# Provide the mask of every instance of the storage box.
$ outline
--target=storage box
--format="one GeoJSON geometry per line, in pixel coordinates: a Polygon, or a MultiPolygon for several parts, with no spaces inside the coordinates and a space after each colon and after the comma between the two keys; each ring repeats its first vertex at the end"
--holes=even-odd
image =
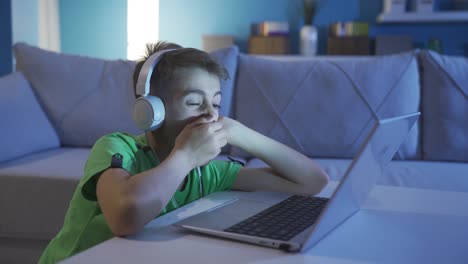
{"type": "Polygon", "coordinates": [[[370,38],[366,36],[354,36],[350,37],[329,37],[327,44],[327,55],[368,55],[372,54],[372,43],[370,38]]]}
{"type": "Polygon", "coordinates": [[[248,53],[253,54],[288,54],[290,46],[289,42],[289,38],[286,36],[250,36],[248,44],[248,53]]]}
{"type": "Polygon", "coordinates": [[[375,38],[375,55],[386,55],[399,53],[409,51],[413,49],[412,36],[408,35],[377,35],[375,38]]]}
{"type": "Polygon", "coordinates": [[[203,50],[207,52],[210,52],[219,49],[225,48],[234,45],[234,37],[230,35],[203,35],[202,38],[202,42],[203,50]]]}

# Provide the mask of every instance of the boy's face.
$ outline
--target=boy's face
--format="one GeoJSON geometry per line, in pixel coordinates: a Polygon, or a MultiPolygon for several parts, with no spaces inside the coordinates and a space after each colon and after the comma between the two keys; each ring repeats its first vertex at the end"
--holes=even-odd
{"type": "Polygon", "coordinates": [[[163,126],[166,135],[170,135],[174,137],[170,140],[174,140],[177,136],[187,124],[203,116],[209,122],[217,121],[219,116],[219,109],[221,100],[220,81],[218,77],[200,68],[183,68],[176,71],[174,80],[171,84],[171,87],[167,87],[169,91],[165,97],[164,103],[166,112],[165,120],[163,126]]]}

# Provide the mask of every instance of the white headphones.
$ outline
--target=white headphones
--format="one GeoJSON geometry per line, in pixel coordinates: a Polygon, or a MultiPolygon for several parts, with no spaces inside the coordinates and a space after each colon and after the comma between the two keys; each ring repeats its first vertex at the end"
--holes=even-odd
{"type": "Polygon", "coordinates": [[[165,117],[165,107],[160,97],[148,95],[150,91],[150,82],[153,71],[155,67],[160,60],[163,54],[174,49],[167,49],[155,53],[148,58],[143,65],[140,71],[136,86],[136,94],[141,96],[135,100],[133,105],[132,116],[135,123],[138,128],[145,131],[155,130],[161,126],[165,117]]]}

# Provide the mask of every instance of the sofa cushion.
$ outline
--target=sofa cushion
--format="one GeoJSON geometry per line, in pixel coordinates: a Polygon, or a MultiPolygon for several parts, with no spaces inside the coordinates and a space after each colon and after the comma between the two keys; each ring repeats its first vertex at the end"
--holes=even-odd
{"type": "Polygon", "coordinates": [[[25,78],[22,73],[17,72],[0,78],[0,116],[2,127],[0,131],[0,162],[17,158],[21,156],[51,148],[57,148],[60,144],[59,139],[55,131],[37,100],[28,82],[25,78]]]}
{"type": "Polygon", "coordinates": [[[461,161],[468,162],[468,59],[464,57],[443,56],[433,52],[423,51],[421,55],[423,90],[422,96],[423,118],[422,148],[423,154],[423,158],[427,160],[452,161],[461,161]]]}
{"type": "MultiPolygon", "coordinates": [[[[378,180],[377,184],[381,185],[398,186],[402,186],[412,188],[430,189],[447,191],[468,192],[468,163],[462,163],[425,161],[400,161],[393,160],[384,170],[382,177],[378,180]]],[[[322,167],[329,176],[331,181],[340,181],[351,162],[351,159],[314,159],[314,161],[322,167]]],[[[253,168],[264,167],[268,166],[264,162],[258,159],[252,159],[247,163],[246,167],[253,168]]]]}
{"type": "MultiPolygon", "coordinates": [[[[288,60],[269,59],[246,55],[240,55],[238,71],[238,78],[236,83],[235,116],[238,121],[259,132],[275,139],[311,157],[344,158],[352,158],[374,123],[376,118],[382,119],[419,111],[420,95],[418,68],[415,52],[396,55],[345,60],[338,59],[288,60]]],[[[396,155],[400,159],[419,159],[419,125],[417,123],[396,155]]],[[[245,157],[249,155],[233,147],[232,155],[245,157]]]]}
{"type": "Polygon", "coordinates": [[[41,104],[51,120],[59,135],[62,145],[69,146],[88,147],[93,145],[98,138],[108,133],[117,131],[135,134],[141,133],[132,122],[131,109],[134,98],[132,75],[135,63],[131,61],[118,60],[112,61],[72,55],[61,54],[33,47],[23,43],[19,43],[14,46],[14,50],[17,64],[17,70],[22,71],[31,84],[41,104]]]}
{"type": "Polygon", "coordinates": [[[90,150],[81,148],[58,148],[26,156],[22,158],[0,164],[0,211],[3,215],[0,219],[0,237],[32,238],[39,239],[52,239],[62,226],[65,214],[74,191],[83,173],[83,169],[90,150]]]}
{"type": "MultiPolygon", "coordinates": [[[[0,238],[20,238],[49,239],[53,238],[62,226],[68,206],[79,181],[83,175],[83,170],[90,151],[88,148],[58,148],[30,155],[8,162],[0,163],[0,211],[3,215],[0,219],[0,238]]],[[[220,155],[215,159],[225,161],[236,160],[245,164],[246,160],[220,155]]]]}
{"type": "Polygon", "coordinates": [[[229,75],[229,79],[221,81],[221,87],[222,95],[221,104],[220,115],[231,117],[233,116],[232,105],[234,90],[234,84],[236,76],[238,56],[239,54],[239,50],[237,46],[231,46],[231,47],[215,50],[209,54],[216,59],[220,63],[225,67],[229,75]]]}

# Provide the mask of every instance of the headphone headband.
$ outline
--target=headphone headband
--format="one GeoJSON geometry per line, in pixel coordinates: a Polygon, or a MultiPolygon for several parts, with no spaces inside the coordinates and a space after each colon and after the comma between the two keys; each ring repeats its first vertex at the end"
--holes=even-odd
{"type": "Polygon", "coordinates": [[[157,52],[153,54],[146,60],[141,69],[139,75],[136,86],[136,93],[137,95],[146,96],[149,94],[150,90],[150,81],[152,74],[153,71],[155,67],[160,60],[163,54],[174,49],[165,49],[167,50],[162,50],[157,52]]]}

